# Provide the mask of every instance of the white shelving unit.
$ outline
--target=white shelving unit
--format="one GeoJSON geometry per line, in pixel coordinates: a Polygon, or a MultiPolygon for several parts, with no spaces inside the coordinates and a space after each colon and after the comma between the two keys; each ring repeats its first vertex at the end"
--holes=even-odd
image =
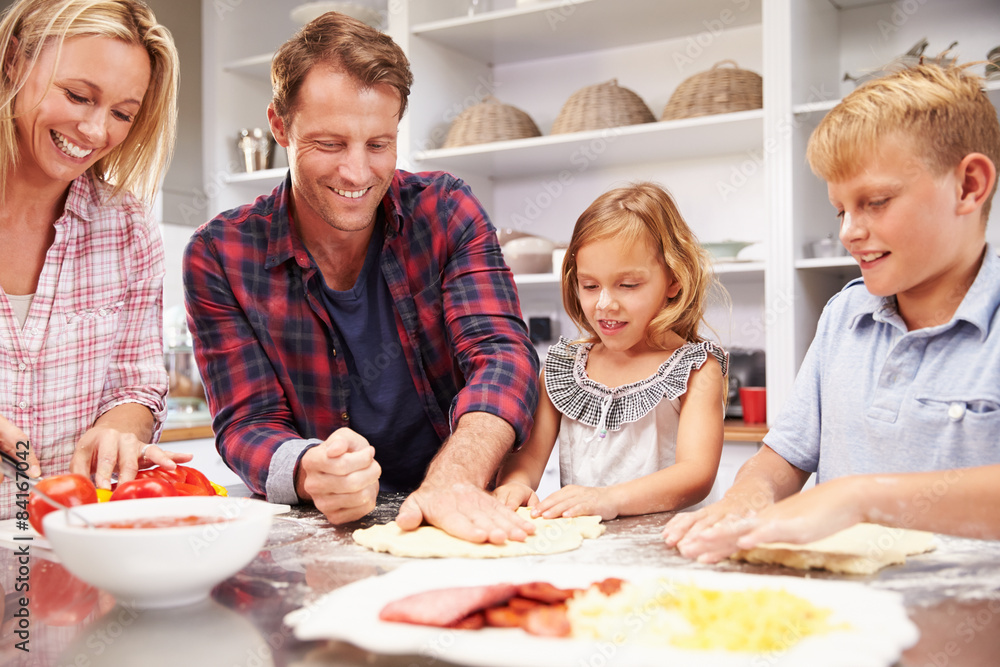
{"type": "MultiPolygon", "coordinates": [[[[667,185],[702,242],[738,240],[758,242],[756,261],[716,264],[717,275],[732,297],[732,308],[712,307],[708,316],[726,345],[766,348],[770,416],[784,403],[824,303],[848,280],[861,274],[850,258],[807,259],[803,247],[837,229],[824,184],[811,174],[804,158],[806,141],[820,119],[854,86],[842,77],[876,69],[927,36],[929,53],[936,53],[957,39],[960,61],[983,60],[1000,36],[1000,17],[995,0],[923,0],[914,3],[843,0],[551,0],[514,8],[514,0],[493,0],[494,11],[469,17],[466,0],[400,0],[388,3],[387,30],[409,55],[415,78],[409,109],[400,126],[399,166],[411,170],[447,170],[469,181],[499,229],[512,228],[567,242],[577,215],[601,192],[634,179],[652,179],[667,185]],[[759,110],[556,136],[548,133],[564,101],[579,88],[613,79],[642,96],[657,118],[681,81],[727,58],[764,76],[764,107],[759,110]],[[440,148],[450,123],[462,110],[488,95],[526,111],[542,129],[542,137],[451,149],[440,148]]],[[[214,0],[204,0],[206,191],[216,212],[245,202],[273,187],[286,173],[280,157],[275,169],[253,174],[237,173],[235,135],[240,127],[265,127],[271,53],[297,28],[289,19],[290,2],[243,0],[222,13],[214,0]]],[[[558,278],[549,274],[516,276],[525,315],[560,315],[558,278]]],[[[1000,80],[989,83],[991,99],[1000,107],[1000,80]]],[[[557,333],[570,333],[564,316],[557,333]]]]}

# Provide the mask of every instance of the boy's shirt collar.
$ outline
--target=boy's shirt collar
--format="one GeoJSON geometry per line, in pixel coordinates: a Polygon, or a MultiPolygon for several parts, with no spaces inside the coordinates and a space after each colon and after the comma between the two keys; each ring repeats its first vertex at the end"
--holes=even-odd
{"type": "MultiPolygon", "coordinates": [[[[937,327],[929,327],[923,331],[934,332],[953,326],[956,321],[963,320],[975,326],[980,332],[980,340],[984,340],[988,335],[995,315],[1000,306],[1000,259],[995,248],[987,242],[983,261],[974,281],[950,321],[937,327]]],[[[857,327],[862,318],[869,316],[875,321],[896,326],[906,333],[907,329],[897,311],[895,296],[879,297],[866,292],[867,299],[860,301],[855,315],[849,323],[849,328],[853,329],[857,327]]],[[[857,285],[863,286],[863,279],[859,278],[849,282],[845,289],[857,285]]]]}

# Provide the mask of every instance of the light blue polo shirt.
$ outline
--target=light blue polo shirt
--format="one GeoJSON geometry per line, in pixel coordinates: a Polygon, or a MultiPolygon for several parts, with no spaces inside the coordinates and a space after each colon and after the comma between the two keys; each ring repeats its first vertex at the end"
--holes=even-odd
{"type": "Polygon", "coordinates": [[[793,386],[792,395],[763,442],[799,469],[817,473],[819,482],[851,474],[929,471],[1000,463],[1000,258],[990,245],[977,276],[950,323],[909,332],[896,309],[895,297],[873,297],[859,278],[829,300],[818,323],[818,329],[793,386]]]}

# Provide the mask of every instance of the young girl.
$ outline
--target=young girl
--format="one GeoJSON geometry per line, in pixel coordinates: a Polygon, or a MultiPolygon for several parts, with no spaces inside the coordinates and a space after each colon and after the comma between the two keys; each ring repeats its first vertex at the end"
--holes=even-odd
{"type": "Polygon", "coordinates": [[[706,256],[667,191],[653,183],[639,183],[603,194],[578,218],[564,262],[562,284],[564,304],[572,320],[590,336],[574,343],[563,338],[550,348],[541,377],[542,390],[531,436],[502,466],[495,495],[511,508],[533,505],[532,515],[546,518],[599,514],[604,519],[685,508],[704,499],[713,486],[722,450],[725,385],[728,357],[724,350],[699,336],[707,291],[712,279],[706,256]],[[557,436],[560,440],[560,471],[562,488],[540,502],[535,492],[557,436]]]}

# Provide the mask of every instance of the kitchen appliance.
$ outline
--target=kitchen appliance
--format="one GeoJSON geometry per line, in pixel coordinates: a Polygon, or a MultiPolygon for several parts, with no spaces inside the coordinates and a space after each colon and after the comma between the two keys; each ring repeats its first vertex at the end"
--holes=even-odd
{"type": "Polygon", "coordinates": [[[167,425],[177,425],[179,421],[191,426],[197,423],[210,423],[210,419],[204,389],[194,356],[192,336],[188,328],[186,313],[183,306],[175,306],[164,310],[164,362],[168,375],[167,414],[167,425]]]}
{"type": "Polygon", "coordinates": [[[726,418],[743,418],[743,410],[740,400],[739,391],[740,387],[765,387],[766,380],[765,351],[758,349],[730,348],[729,353],[728,399],[726,411],[726,418]]]}

